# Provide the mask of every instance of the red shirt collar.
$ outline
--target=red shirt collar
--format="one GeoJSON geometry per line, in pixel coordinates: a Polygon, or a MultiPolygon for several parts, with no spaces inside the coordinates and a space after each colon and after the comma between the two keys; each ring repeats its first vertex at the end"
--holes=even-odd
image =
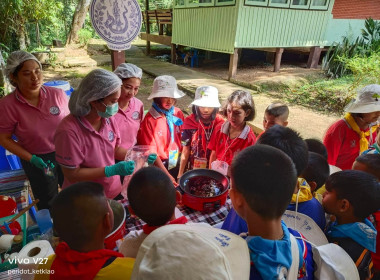
{"type": "MultiPolygon", "coordinates": [[[[170,221],[166,224],[164,225],[175,224],[186,224],[188,220],[187,219],[185,216],[182,216],[174,220],[170,221]]],[[[155,230],[156,229],[162,226],[150,226],[147,224],[145,224],[142,229],[145,234],[149,234],[155,230]]]]}

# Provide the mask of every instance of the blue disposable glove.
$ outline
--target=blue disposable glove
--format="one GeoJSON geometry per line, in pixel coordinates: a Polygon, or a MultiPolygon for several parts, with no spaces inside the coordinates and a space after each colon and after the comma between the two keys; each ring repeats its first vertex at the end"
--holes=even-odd
{"type": "Polygon", "coordinates": [[[32,164],[38,168],[42,169],[47,168],[47,165],[42,158],[35,156],[37,155],[32,155],[32,157],[30,161],[32,164]]]}
{"type": "Polygon", "coordinates": [[[106,166],[105,169],[105,173],[106,177],[110,177],[115,175],[119,175],[124,176],[130,175],[133,173],[135,166],[135,165],[134,161],[122,161],[118,163],[110,166],[106,166]]]}
{"type": "Polygon", "coordinates": [[[147,161],[148,165],[149,165],[153,164],[156,160],[157,158],[157,154],[155,153],[153,153],[149,155],[147,161]]]}

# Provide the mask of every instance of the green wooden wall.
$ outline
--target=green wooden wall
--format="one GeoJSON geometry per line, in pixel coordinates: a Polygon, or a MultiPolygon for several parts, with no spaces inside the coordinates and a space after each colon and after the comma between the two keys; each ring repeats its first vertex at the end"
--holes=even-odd
{"type": "Polygon", "coordinates": [[[186,8],[174,9],[173,14],[173,22],[172,43],[207,50],[228,53],[233,53],[236,30],[237,18],[237,5],[233,6],[215,7],[186,8]]]}
{"type": "Polygon", "coordinates": [[[335,0],[330,0],[330,4],[328,10],[308,10],[281,8],[252,6],[244,5],[244,0],[236,0],[235,6],[209,7],[185,8],[175,8],[173,11],[173,24],[172,43],[212,51],[228,53],[233,53],[234,48],[261,48],[326,46],[331,42],[331,38],[326,39],[327,29],[332,18],[331,11],[335,0]]]}
{"type": "Polygon", "coordinates": [[[239,10],[235,46],[237,48],[261,48],[284,47],[324,46],[327,43],[325,39],[325,34],[331,12],[329,11],[303,10],[262,7],[244,6],[242,3],[239,10]]]}

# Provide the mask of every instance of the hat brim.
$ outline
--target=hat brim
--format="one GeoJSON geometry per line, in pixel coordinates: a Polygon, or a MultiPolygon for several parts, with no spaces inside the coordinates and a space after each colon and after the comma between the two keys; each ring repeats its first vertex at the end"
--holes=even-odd
{"type": "Polygon", "coordinates": [[[309,217],[301,213],[289,210],[286,210],[282,217],[282,219],[289,228],[296,230],[301,233],[305,236],[307,240],[318,246],[324,245],[329,243],[325,235],[318,225],[309,217]]]}
{"type": "Polygon", "coordinates": [[[149,97],[146,99],[150,100],[154,98],[165,97],[173,98],[178,99],[186,95],[185,94],[185,93],[177,89],[177,90],[174,91],[174,93],[171,93],[166,90],[164,91],[158,91],[154,93],[151,93],[149,97]]]}
{"type": "Polygon", "coordinates": [[[369,103],[359,103],[351,102],[346,106],[344,110],[345,112],[354,113],[370,113],[380,111],[380,101],[379,104],[374,104],[373,102],[369,103]]]}
{"type": "Polygon", "coordinates": [[[199,100],[194,100],[189,106],[190,108],[193,104],[194,105],[201,107],[220,108],[221,106],[221,105],[218,100],[218,102],[208,102],[201,99],[197,99],[199,100]]]}

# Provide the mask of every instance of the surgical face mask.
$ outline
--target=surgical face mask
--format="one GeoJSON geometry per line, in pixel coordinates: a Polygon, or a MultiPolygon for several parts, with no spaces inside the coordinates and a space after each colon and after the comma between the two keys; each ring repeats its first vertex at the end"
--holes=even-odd
{"type": "Polygon", "coordinates": [[[102,104],[106,107],[106,111],[105,112],[97,111],[97,112],[100,117],[107,118],[114,116],[118,111],[118,104],[117,102],[111,105],[105,105],[102,101],[102,104]]]}

